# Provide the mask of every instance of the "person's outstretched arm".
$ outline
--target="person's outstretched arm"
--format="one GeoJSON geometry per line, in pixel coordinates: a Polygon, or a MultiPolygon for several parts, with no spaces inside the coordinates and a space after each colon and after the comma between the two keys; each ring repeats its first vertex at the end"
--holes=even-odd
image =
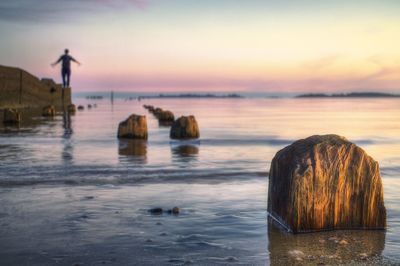
{"type": "Polygon", "coordinates": [[[71,56],[71,60],[76,63],[77,63],[80,67],[81,63],[72,57],[71,56]]]}
{"type": "Polygon", "coordinates": [[[56,66],[61,60],[62,62],[62,55],[57,61],[51,64],[52,67],[56,66]]]}

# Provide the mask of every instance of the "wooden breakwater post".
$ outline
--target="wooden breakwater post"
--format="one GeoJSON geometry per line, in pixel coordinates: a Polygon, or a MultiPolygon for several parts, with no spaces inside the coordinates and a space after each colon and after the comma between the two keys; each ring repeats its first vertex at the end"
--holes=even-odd
{"type": "Polygon", "coordinates": [[[198,124],[194,116],[190,115],[191,116],[182,116],[175,120],[172,124],[170,131],[170,138],[173,139],[196,139],[200,137],[200,133],[198,124]]]}
{"type": "Polygon", "coordinates": [[[386,210],[384,205],[383,190],[378,163],[363,150],[343,137],[335,135],[317,135],[299,140],[277,152],[272,161],[269,176],[268,203],[268,212],[271,217],[289,231],[296,233],[341,229],[386,229],[386,210]]]}
{"type": "Polygon", "coordinates": [[[119,138],[138,139],[147,140],[148,136],[148,134],[147,121],[146,116],[142,116],[134,114],[132,114],[125,120],[119,123],[118,131],[117,136],[119,138]]]}

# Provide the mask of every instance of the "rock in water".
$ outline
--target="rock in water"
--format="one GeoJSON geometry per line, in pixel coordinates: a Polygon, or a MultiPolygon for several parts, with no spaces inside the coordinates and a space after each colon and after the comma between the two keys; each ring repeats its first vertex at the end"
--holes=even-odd
{"type": "Polygon", "coordinates": [[[163,209],[158,207],[157,208],[153,208],[148,210],[149,213],[150,211],[150,213],[155,215],[159,215],[163,213],[163,209]]]}
{"type": "Polygon", "coordinates": [[[384,229],[386,225],[386,211],[383,199],[383,190],[378,163],[369,156],[360,148],[343,137],[335,135],[316,135],[305,139],[299,140],[279,151],[272,160],[269,176],[268,209],[269,214],[282,225],[294,233],[338,229],[384,229]]]}
{"type": "Polygon", "coordinates": [[[84,106],[80,105],[79,105],[77,109],[80,111],[84,110],[84,106]]]}
{"type": "Polygon", "coordinates": [[[124,121],[119,124],[118,133],[118,138],[122,138],[141,139],[147,139],[148,135],[147,127],[147,123],[146,116],[141,116],[133,114],[130,116],[124,121]]]}
{"type": "Polygon", "coordinates": [[[15,109],[5,109],[4,112],[3,122],[6,124],[18,124],[21,120],[21,116],[20,112],[15,109]]]}
{"type": "Polygon", "coordinates": [[[170,138],[173,139],[191,139],[198,138],[200,137],[199,128],[196,120],[194,116],[182,116],[175,121],[174,121],[171,127],[170,134],[170,138]]]}
{"type": "Polygon", "coordinates": [[[177,215],[181,212],[180,211],[179,207],[175,207],[177,206],[173,207],[173,208],[168,210],[167,213],[177,215]]]}
{"type": "Polygon", "coordinates": [[[173,207],[172,209],[172,213],[175,214],[179,214],[180,213],[180,209],[177,207],[173,207]]]}
{"type": "Polygon", "coordinates": [[[55,116],[56,112],[55,107],[51,105],[49,106],[47,106],[42,109],[42,115],[47,117],[51,117],[55,116]]]}

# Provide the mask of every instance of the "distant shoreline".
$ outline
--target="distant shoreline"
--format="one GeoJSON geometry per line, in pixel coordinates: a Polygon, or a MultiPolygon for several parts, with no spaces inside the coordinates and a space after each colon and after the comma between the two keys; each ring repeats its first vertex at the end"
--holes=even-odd
{"type": "Polygon", "coordinates": [[[161,94],[157,95],[144,95],[138,96],[138,99],[145,99],[164,98],[244,98],[244,96],[237,94],[226,94],[222,95],[210,94],[161,94]]]}
{"type": "Polygon", "coordinates": [[[108,92],[73,92],[73,98],[85,98],[89,100],[116,99],[134,100],[149,99],[259,99],[263,98],[268,99],[297,99],[306,98],[310,99],[335,98],[337,99],[346,98],[400,98],[400,94],[373,92],[361,92],[339,93],[309,93],[285,95],[274,94],[268,95],[261,94],[256,95],[244,93],[245,94],[233,93],[209,93],[205,92],[191,93],[155,93],[143,94],[136,92],[114,92],[111,97],[112,91],[108,92]]]}
{"type": "Polygon", "coordinates": [[[400,98],[400,95],[392,94],[388,93],[370,92],[353,92],[351,93],[330,94],[317,93],[303,94],[295,96],[295,98],[400,98]]]}

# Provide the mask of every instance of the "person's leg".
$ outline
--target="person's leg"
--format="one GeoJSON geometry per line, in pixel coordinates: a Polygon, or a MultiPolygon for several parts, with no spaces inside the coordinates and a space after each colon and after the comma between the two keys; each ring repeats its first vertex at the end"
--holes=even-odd
{"type": "Polygon", "coordinates": [[[71,71],[72,70],[68,69],[66,74],[67,76],[67,87],[70,87],[70,81],[71,71]]]}
{"type": "Polygon", "coordinates": [[[67,87],[66,86],[66,78],[65,69],[62,69],[61,74],[62,76],[63,88],[67,87]]]}

